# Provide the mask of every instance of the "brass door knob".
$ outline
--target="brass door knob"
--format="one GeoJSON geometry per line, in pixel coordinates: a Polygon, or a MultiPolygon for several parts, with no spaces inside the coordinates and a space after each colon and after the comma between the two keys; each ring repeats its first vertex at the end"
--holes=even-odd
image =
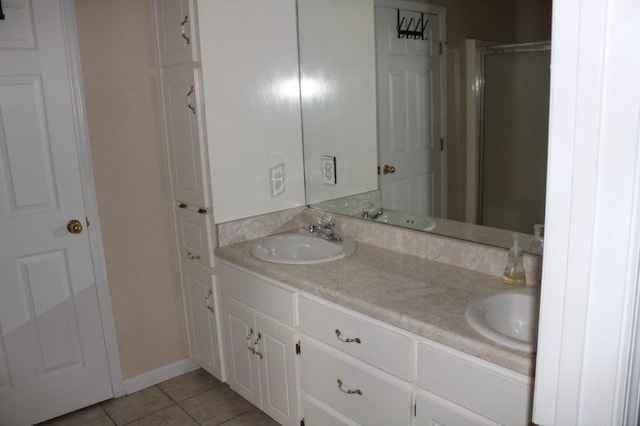
{"type": "Polygon", "coordinates": [[[391,174],[395,173],[396,169],[394,166],[391,166],[387,164],[385,164],[383,168],[383,174],[391,174]]]}
{"type": "Polygon", "coordinates": [[[75,219],[73,219],[68,222],[67,227],[68,232],[74,234],[79,234],[83,231],[83,227],[80,221],[75,219]]]}

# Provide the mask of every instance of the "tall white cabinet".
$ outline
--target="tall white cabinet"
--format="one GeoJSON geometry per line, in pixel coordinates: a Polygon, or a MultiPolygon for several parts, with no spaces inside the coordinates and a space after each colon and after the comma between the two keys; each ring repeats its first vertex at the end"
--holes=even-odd
{"type": "Polygon", "coordinates": [[[216,282],[217,267],[214,261],[213,250],[217,243],[215,224],[304,205],[304,182],[298,75],[296,0],[154,0],[163,107],[172,194],[175,205],[176,235],[182,271],[182,284],[191,358],[221,380],[226,379],[219,342],[219,292],[216,282]]]}
{"type": "Polygon", "coordinates": [[[192,360],[220,380],[225,380],[219,336],[218,292],[213,251],[217,239],[212,213],[211,179],[208,163],[208,147],[205,126],[204,108],[197,25],[197,3],[192,0],[156,0],[154,4],[156,23],[166,141],[170,172],[172,196],[175,206],[176,235],[181,266],[181,278],[190,356],[192,360]]]}

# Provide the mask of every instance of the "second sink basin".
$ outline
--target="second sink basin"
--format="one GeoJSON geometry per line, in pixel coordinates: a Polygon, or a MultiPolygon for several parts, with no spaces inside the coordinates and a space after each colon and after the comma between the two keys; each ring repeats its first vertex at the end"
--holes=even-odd
{"type": "Polygon", "coordinates": [[[267,237],[255,243],[251,250],[251,254],[255,257],[262,260],[274,263],[291,264],[310,264],[321,263],[340,259],[352,254],[356,247],[355,242],[349,240],[345,240],[341,242],[325,240],[316,236],[299,233],[286,233],[267,237]]]}
{"type": "Polygon", "coordinates": [[[498,343],[513,349],[529,352],[534,352],[536,348],[539,308],[539,301],[540,289],[533,287],[518,289],[509,289],[478,298],[471,302],[466,309],[465,315],[468,323],[477,331],[484,336],[498,343]]]}

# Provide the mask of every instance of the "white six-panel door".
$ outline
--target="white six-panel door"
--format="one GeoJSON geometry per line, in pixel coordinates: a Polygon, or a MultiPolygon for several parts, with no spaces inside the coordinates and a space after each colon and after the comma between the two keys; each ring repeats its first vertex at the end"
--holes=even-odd
{"type": "MultiPolygon", "coordinates": [[[[378,101],[379,163],[382,170],[386,164],[395,167],[395,172],[380,175],[380,187],[383,206],[420,215],[440,216],[442,212],[443,187],[441,139],[443,135],[442,83],[440,45],[440,15],[425,13],[423,18],[428,20],[425,33],[428,39],[424,40],[417,39],[397,38],[397,7],[388,7],[377,4],[375,10],[378,101]]],[[[403,11],[408,18],[420,19],[420,13],[403,11]]]]}
{"type": "Polygon", "coordinates": [[[0,21],[0,331],[0,424],[30,424],[110,398],[112,393],[89,243],[77,149],[78,131],[75,126],[67,48],[63,28],[76,22],[64,22],[61,0],[5,1],[6,21],[0,21]],[[66,224],[75,219],[83,229],[70,232],[66,224]]]}

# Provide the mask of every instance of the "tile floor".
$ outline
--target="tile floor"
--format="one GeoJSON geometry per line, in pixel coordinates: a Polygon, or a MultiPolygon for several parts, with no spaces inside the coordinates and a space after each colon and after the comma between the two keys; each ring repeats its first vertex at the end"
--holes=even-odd
{"type": "Polygon", "coordinates": [[[123,397],[106,401],[46,422],[40,425],[70,426],[91,425],[114,425],[157,426],[163,425],[186,426],[212,426],[216,425],[233,426],[269,426],[278,424],[228,387],[201,369],[198,369],[143,390],[123,397]]]}

